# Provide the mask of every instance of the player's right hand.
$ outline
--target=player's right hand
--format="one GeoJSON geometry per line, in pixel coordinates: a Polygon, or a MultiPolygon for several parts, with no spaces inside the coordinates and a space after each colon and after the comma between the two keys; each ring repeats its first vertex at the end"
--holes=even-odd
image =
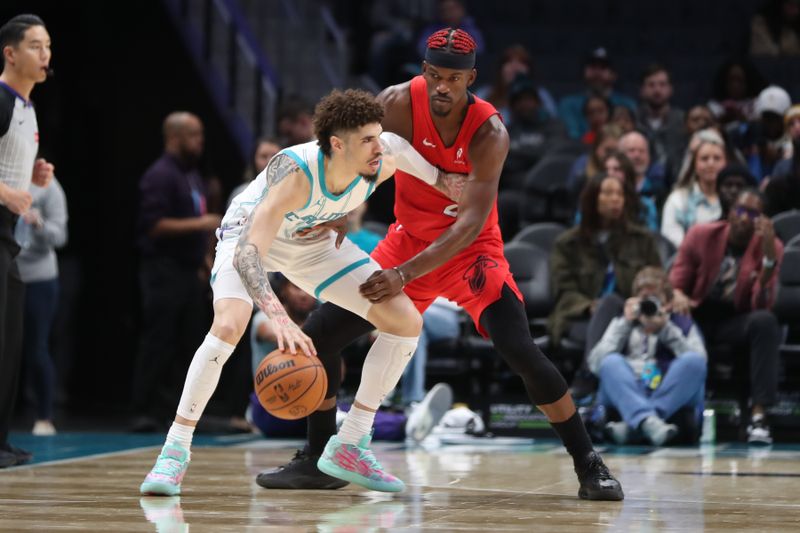
{"type": "Polygon", "coordinates": [[[284,352],[288,352],[294,355],[297,354],[297,347],[308,356],[316,356],[316,350],[311,339],[286,315],[272,319],[275,334],[279,349],[284,352]]]}
{"type": "Polygon", "coordinates": [[[6,207],[13,213],[17,215],[22,215],[29,209],[32,203],[32,195],[27,191],[8,188],[5,192],[3,200],[6,207]]]}

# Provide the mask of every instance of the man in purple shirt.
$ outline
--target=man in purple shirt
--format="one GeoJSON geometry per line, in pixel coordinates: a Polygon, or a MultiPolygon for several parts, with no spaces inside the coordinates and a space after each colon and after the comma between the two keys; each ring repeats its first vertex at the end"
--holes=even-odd
{"type": "MultiPolygon", "coordinates": [[[[165,149],[163,155],[146,170],[139,184],[138,244],[140,251],[140,285],[142,300],[142,332],[133,382],[133,408],[136,418],[132,429],[138,431],[154,431],[159,429],[158,421],[157,391],[179,350],[186,332],[197,324],[196,312],[202,309],[203,286],[199,274],[209,248],[209,238],[220,222],[220,215],[208,213],[206,207],[206,191],[196,166],[203,152],[203,126],[198,117],[186,112],[174,112],[166,117],[163,127],[165,149]]],[[[187,351],[185,358],[188,364],[190,355],[187,351]]]]}

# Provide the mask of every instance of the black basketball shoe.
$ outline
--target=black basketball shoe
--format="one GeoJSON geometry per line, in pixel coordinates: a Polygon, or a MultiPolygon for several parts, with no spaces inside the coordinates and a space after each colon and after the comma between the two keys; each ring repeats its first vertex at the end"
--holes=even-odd
{"type": "Polygon", "coordinates": [[[298,450],[292,460],[285,465],[259,473],[255,481],[259,486],[269,489],[308,489],[331,490],[341,488],[349,484],[348,482],[328,475],[320,471],[317,467],[318,456],[310,455],[304,450],[298,450]]]}
{"type": "Polygon", "coordinates": [[[589,500],[619,501],[624,499],[624,494],[621,485],[617,479],[613,477],[597,452],[592,451],[585,459],[581,467],[576,466],[575,470],[580,482],[579,498],[589,500]]]}

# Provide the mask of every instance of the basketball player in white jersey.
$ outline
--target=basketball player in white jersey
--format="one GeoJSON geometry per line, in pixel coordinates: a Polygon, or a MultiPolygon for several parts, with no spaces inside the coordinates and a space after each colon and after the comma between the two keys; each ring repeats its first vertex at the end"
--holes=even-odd
{"type": "Polygon", "coordinates": [[[210,331],[192,359],[175,419],[158,460],[139,489],[144,494],[177,495],[188,465],[193,431],[218,382],[221,370],[248,325],[254,303],[271,319],[280,349],[294,353],[316,354],[312,342],[289,317],[268,283],[267,272],[279,271],[294,284],[318,298],[329,301],[370,321],[380,332],[366,358],[356,400],[334,442],[351,471],[349,480],[375,490],[401,491],[404,482],[385,472],[367,447],[375,413],[385,395],[394,388],[416,347],[423,320],[404,293],[377,305],[360,295],[358,288],[380,266],[351,242],[318,225],[344,216],[367,199],[378,184],[391,177],[397,167],[435,186],[445,188],[450,179],[424,160],[406,141],[391,133],[382,134],[383,107],[368,92],[349,90],[332,92],[315,107],[314,128],[318,140],[281,150],[243,192],[233,200],[217,232],[218,242],[211,280],[214,297],[214,320],[210,331]]]}

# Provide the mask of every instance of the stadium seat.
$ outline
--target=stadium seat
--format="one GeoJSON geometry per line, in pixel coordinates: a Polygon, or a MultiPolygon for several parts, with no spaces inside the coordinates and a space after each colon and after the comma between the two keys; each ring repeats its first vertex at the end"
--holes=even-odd
{"type": "Polygon", "coordinates": [[[552,222],[541,222],[524,227],[520,232],[515,235],[511,242],[521,242],[531,244],[550,253],[557,237],[567,229],[564,225],[552,222]]]}
{"type": "Polygon", "coordinates": [[[785,242],[785,248],[790,249],[800,249],[800,235],[796,235],[790,239],[786,244],[785,242]]]}
{"type": "Polygon", "coordinates": [[[504,251],[514,278],[524,297],[526,309],[529,319],[545,318],[549,313],[553,305],[550,292],[549,265],[549,252],[529,243],[516,241],[505,244],[504,251]]]}
{"type": "Polygon", "coordinates": [[[536,222],[552,220],[567,223],[573,216],[573,206],[570,205],[566,182],[570,170],[575,160],[574,156],[560,155],[555,155],[544,158],[533,168],[529,172],[525,179],[525,186],[526,200],[522,212],[522,218],[524,222],[536,222]]]}
{"type": "Polygon", "coordinates": [[[776,235],[780,238],[783,243],[787,243],[794,237],[800,234],[800,210],[792,210],[779,213],[772,218],[776,235]]]}

